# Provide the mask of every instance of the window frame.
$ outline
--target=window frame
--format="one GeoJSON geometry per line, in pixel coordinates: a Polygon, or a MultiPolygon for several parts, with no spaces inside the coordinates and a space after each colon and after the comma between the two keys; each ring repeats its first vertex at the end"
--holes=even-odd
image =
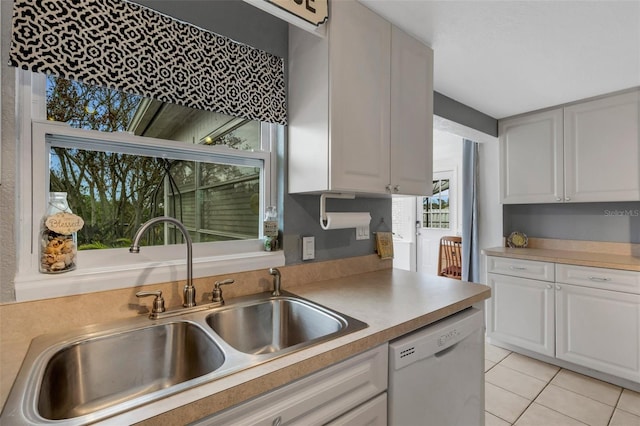
{"type": "MultiPolygon", "coordinates": [[[[446,227],[438,226],[440,227],[425,226],[424,221],[424,214],[430,215],[437,214],[442,215],[442,208],[435,210],[429,210],[422,212],[423,216],[421,219],[423,229],[436,230],[452,230],[451,221],[451,192],[451,177],[448,176],[432,180],[434,184],[437,180],[437,182],[441,182],[446,180],[449,182],[449,186],[446,191],[449,191],[449,206],[447,212],[449,219],[446,223],[449,225],[446,227]]],[[[424,197],[422,198],[423,208],[424,210],[424,201],[427,200],[428,205],[430,200],[434,198],[435,194],[430,195],[432,196],[424,197]]],[[[442,196],[441,198],[442,191],[437,192],[437,199],[439,200],[440,208],[442,205],[442,196]]],[[[443,222],[440,220],[438,223],[441,225],[443,222]]],[[[433,224],[433,221],[429,221],[429,223],[433,224]]]]}
{"type": "MultiPolygon", "coordinates": [[[[138,255],[129,254],[128,248],[82,251],[78,252],[78,269],[63,274],[51,275],[39,273],[38,237],[40,221],[46,210],[45,203],[47,189],[49,185],[47,133],[66,137],[105,141],[147,151],[180,152],[201,155],[240,158],[263,161],[260,212],[268,205],[276,205],[277,141],[283,134],[281,125],[265,123],[261,125],[262,151],[240,151],[225,147],[204,146],[131,135],[125,132],[111,133],[73,128],[65,124],[46,120],[45,75],[19,70],[17,78],[19,141],[18,147],[19,165],[17,191],[16,219],[18,232],[17,259],[17,270],[14,282],[17,301],[33,300],[180,280],[186,278],[186,248],[176,250],[175,245],[144,247],[138,255]]],[[[284,265],[284,251],[265,252],[261,239],[193,244],[193,278],[246,271],[284,265]]]]}

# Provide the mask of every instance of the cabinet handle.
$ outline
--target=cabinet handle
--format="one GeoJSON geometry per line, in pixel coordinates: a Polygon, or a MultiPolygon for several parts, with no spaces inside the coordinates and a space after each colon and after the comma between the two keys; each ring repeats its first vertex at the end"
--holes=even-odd
{"type": "Polygon", "coordinates": [[[558,290],[558,291],[562,289],[563,288],[559,285],[556,285],[556,290],[558,290]]]}
{"type": "Polygon", "coordinates": [[[571,198],[569,197],[565,197],[565,201],[571,201],[571,198]]]}
{"type": "Polygon", "coordinates": [[[510,269],[512,270],[516,270],[523,271],[528,269],[526,267],[518,266],[510,266],[510,269]]]}
{"type": "Polygon", "coordinates": [[[556,197],[556,201],[560,202],[561,201],[563,200],[559,197],[556,197]]]}
{"type": "Polygon", "coordinates": [[[597,282],[606,282],[611,281],[611,278],[603,277],[590,276],[589,279],[589,280],[597,282]]]}
{"type": "Polygon", "coordinates": [[[547,284],[546,287],[548,289],[552,289],[553,286],[551,284],[547,284]]]}

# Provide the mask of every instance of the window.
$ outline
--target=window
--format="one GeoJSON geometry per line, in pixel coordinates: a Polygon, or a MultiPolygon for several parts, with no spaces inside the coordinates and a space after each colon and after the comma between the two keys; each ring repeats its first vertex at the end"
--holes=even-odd
{"type": "Polygon", "coordinates": [[[430,197],[423,197],[422,208],[422,227],[426,228],[445,229],[450,229],[450,193],[449,189],[450,183],[449,179],[441,179],[433,181],[433,195],[430,197]]]}
{"type": "Polygon", "coordinates": [[[29,170],[22,170],[22,191],[32,192],[32,197],[21,197],[21,211],[34,212],[22,224],[23,235],[31,235],[30,241],[21,241],[16,292],[17,300],[30,300],[21,283],[25,282],[29,294],[45,287],[53,296],[119,287],[113,283],[113,272],[122,273],[125,268],[134,280],[129,286],[185,278],[166,275],[166,271],[180,269],[185,262],[184,252],[171,249],[170,244],[183,244],[181,234],[168,225],[158,225],[143,242],[145,256],[129,255],[128,248],[133,236],[141,224],[152,217],[165,215],[175,217],[186,225],[194,243],[194,277],[225,272],[230,268],[219,266],[233,258],[246,266],[235,265],[237,271],[285,264],[282,252],[275,252],[276,259],[251,262],[252,252],[261,258],[261,221],[266,205],[275,204],[274,175],[275,145],[282,132],[282,126],[242,119],[158,102],[109,90],[21,71],[21,79],[30,81],[32,101],[22,103],[40,105],[35,111],[27,112],[34,120],[29,128],[33,142],[30,147],[21,147],[21,159],[31,158],[29,170]],[[48,191],[67,192],[71,209],[85,220],[85,226],[78,234],[78,270],[59,276],[37,276],[37,229],[46,208],[45,201],[48,191]],[[53,289],[71,276],[73,282],[85,281],[98,284],[92,289],[53,289]],[[97,270],[111,274],[101,285],[95,274],[97,270]],[[142,272],[151,264],[156,265],[148,275],[142,272]]]}

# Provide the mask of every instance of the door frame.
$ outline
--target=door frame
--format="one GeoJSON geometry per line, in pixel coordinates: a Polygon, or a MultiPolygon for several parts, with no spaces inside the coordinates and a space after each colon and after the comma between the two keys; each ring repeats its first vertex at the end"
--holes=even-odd
{"type": "Polygon", "coordinates": [[[458,223],[457,183],[457,166],[446,170],[434,171],[433,176],[433,181],[445,179],[449,179],[449,228],[445,229],[435,228],[426,228],[422,227],[423,202],[424,197],[416,197],[416,242],[415,259],[416,271],[434,274],[437,274],[437,258],[439,251],[439,241],[442,236],[449,235],[458,235],[457,229],[458,223]],[[423,257],[429,257],[426,263],[423,257]],[[426,241],[429,246],[424,246],[426,241]]]}

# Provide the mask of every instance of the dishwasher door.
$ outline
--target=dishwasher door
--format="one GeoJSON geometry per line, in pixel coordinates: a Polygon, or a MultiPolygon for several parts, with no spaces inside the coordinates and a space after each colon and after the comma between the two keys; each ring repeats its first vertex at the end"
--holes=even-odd
{"type": "Polygon", "coordinates": [[[388,425],[395,426],[484,426],[484,317],[481,309],[469,308],[467,309],[391,342],[389,349],[388,425]]]}

